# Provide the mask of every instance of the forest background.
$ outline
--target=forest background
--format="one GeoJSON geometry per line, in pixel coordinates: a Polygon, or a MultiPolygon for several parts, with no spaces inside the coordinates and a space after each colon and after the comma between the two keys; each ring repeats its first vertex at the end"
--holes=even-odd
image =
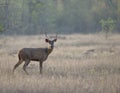
{"type": "Polygon", "coordinates": [[[29,34],[27,35],[36,34],[42,34],[45,32],[52,33],[50,32],[55,33],[69,34],[76,33],[95,33],[103,31],[112,32],[120,32],[120,0],[0,0],[0,32],[11,35],[16,34],[22,35],[29,34]]]}

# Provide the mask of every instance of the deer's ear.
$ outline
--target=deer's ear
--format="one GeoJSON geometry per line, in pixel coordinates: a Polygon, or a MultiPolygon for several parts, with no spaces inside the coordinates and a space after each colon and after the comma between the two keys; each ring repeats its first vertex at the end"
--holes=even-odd
{"type": "Polygon", "coordinates": [[[47,39],[44,40],[47,42],[49,42],[49,40],[47,39]]]}
{"type": "Polygon", "coordinates": [[[54,42],[58,41],[56,40],[58,39],[54,39],[54,42]]]}

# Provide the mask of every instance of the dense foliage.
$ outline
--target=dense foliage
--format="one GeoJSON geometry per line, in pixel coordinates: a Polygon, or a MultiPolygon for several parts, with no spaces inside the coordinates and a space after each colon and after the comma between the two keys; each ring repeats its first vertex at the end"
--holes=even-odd
{"type": "Polygon", "coordinates": [[[93,33],[101,31],[104,28],[110,28],[106,30],[120,31],[120,0],[0,0],[0,31],[3,31],[8,34],[35,34],[47,32],[52,33],[50,32],[67,33],[93,33]],[[113,25],[109,24],[104,25],[108,19],[112,20],[112,24],[113,25]]]}

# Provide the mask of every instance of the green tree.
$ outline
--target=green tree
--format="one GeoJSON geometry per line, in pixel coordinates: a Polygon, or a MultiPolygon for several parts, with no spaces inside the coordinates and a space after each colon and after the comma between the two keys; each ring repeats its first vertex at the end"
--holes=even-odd
{"type": "Polygon", "coordinates": [[[110,17],[106,20],[102,19],[101,21],[100,19],[101,28],[102,26],[102,31],[105,32],[106,40],[108,38],[108,34],[113,32],[115,30],[115,26],[116,22],[112,19],[110,17]]]}

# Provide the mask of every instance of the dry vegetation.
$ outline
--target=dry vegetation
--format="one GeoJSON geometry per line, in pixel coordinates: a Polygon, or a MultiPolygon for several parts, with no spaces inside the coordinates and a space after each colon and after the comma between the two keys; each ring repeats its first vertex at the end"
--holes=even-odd
{"type": "Polygon", "coordinates": [[[38,63],[36,62],[31,62],[27,69],[30,74],[31,75],[26,75],[24,71],[22,70],[22,66],[23,64],[17,68],[14,74],[12,72],[13,67],[16,62],[18,61],[17,54],[19,50],[20,49],[24,47],[45,47],[47,46],[45,42],[44,41],[44,36],[13,36],[15,37],[9,36],[1,36],[0,39],[0,93],[120,93],[120,35],[113,35],[107,40],[106,41],[102,34],[98,35],[93,35],[89,34],[91,35],[63,35],[59,36],[57,43],[54,45],[56,46],[54,50],[47,60],[43,65],[44,65],[43,70],[43,75],[39,75],[38,63]]]}

